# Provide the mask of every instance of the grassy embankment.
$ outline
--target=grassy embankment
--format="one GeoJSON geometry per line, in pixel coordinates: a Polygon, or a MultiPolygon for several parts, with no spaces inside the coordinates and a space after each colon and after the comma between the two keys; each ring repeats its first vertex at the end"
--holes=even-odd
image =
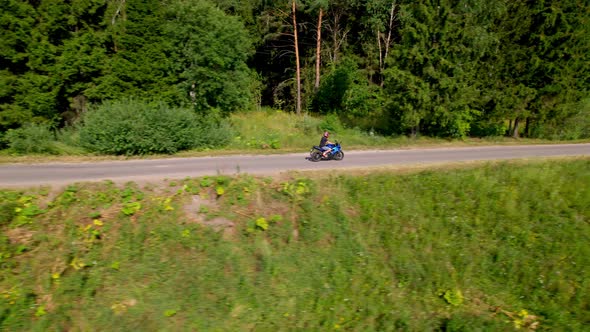
{"type": "MultiPolygon", "coordinates": [[[[564,143],[556,141],[533,139],[515,139],[503,137],[448,139],[424,137],[412,138],[406,136],[388,137],[372,134],[356,129],[346,128],[334,117],[322,117],[300,116],[290,113],[274,111],[258,111],[260,112],[238,113],[231,115],[230,120],[234,132],[230,143],[222,148],[178,152],[175,156],[183,157],[213,155],[253,153],[261,154],[295,152],[306,152],[310,147],[319,143],[320,136],[323,128],[329,129],[332,133],[331,139],[341,141],[345,150],[362,149],[374,149],[428,147],[450,147],[501,144],[531,144],[564,143]]],[[[58,141],[53,143],[54,155],[38,155],[32,154],[18,155],[7,149],[0,152],[0,163],[21,162],[72,161],[105,160],[137,158],[156,158],[171,157],[167,155],[151,155],[140,157],[114,156],[96,155],[86,152],[77,145],[77,133],[72,130],[58,135],[58,141]]]]}
{"type": "Polygon", "coordinates": [[[45,187],[24,192],[1,190],[0,220],[2,232],[0,240],[0,329],[40,331],[56,330],[149,331],[312,331],[475,330],[502,331],[524,329],[581,331],[590,325],[590,159],[585,158],[556,161],[485,163],[483,167],[456,167],[399,174],[384,172],[364,176],[336,175],[325,179],[294,176],[285,179],[211,177],[170,182],[166,187],[101,184],[77,184],[57,193],[45,187]]]}

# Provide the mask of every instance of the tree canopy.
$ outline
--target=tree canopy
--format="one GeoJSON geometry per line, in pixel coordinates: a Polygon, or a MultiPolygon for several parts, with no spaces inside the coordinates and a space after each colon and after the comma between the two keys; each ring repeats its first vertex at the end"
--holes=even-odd
{"type": "Polygon", "coordinates": [[[220,112],[224,115],[265,105],[295,112],[299,93],[303,110],[320,114],[335,113],[349,124],[390,134],[418,134],[454,137],[495,135],[562,136],[576,126],[578,134],[590,131],[589,89],[590,85],[590,3],[580,0],[513,1],[509,0],[301,0],[293,2],[258,0],[237,1],[219,0],[39,0],[35,1],[3,0],[0,5],[0,129],[4,131],[31,123],[48,123],[55,127],[67,125],[89,110],[89,105],[125,98],[142,98],[156,100],[173,106],[192,107],[197,113],[220,112]],[[297,41],[299,60],[295,56],[293,14],[297,16],[297,41]],[[297,60],[301,66],[301,74],[296,76],[297,60]]]}

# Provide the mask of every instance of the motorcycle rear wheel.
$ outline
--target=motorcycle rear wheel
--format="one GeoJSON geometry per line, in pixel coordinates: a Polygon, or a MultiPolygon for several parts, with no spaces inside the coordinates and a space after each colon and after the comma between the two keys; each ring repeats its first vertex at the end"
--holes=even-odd
{"type": "Polygon", "coordinates": [[[313,151],[310,156],[310,160],[314,162],[316,162],[320,161],[322,157],[322,153],[319,151],[313,151]]]}

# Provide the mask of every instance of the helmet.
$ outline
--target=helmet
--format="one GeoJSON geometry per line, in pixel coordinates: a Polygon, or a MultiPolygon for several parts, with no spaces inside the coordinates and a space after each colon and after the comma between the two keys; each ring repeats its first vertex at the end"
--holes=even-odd
{"type": "Polygon", "coordinates": [[[329,132],[327,131],[325,131],[323,135],[324,137],[328,137],[329,136],[329,132]]]}

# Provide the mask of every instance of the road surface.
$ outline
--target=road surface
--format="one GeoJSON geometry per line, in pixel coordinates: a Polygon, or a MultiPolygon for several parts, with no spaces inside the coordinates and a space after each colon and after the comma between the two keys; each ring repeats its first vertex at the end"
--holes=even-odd
{"type": "Polygon", "coordinates": [[[341,161],[323,161],[315,163],[306,160],[307,153],[279,155],[248,155],[141,160],[74,163],[14,164],[0,165],[0,188],[17,187],[27,187],[43,185],[64,185],[76,182],[111,180],[116,182],[131,181],[152,181],[221,174],[231,175],[239,173],[270,175],[288,171],[295,171],[392,166],[487,160],[499,160],[521,158],[565,156],[590,156],[590,144],[561,144],[556,145],[490,146],[483,147],[439,148],[373,151],[345,151],[345,158],[341,161]]]}

